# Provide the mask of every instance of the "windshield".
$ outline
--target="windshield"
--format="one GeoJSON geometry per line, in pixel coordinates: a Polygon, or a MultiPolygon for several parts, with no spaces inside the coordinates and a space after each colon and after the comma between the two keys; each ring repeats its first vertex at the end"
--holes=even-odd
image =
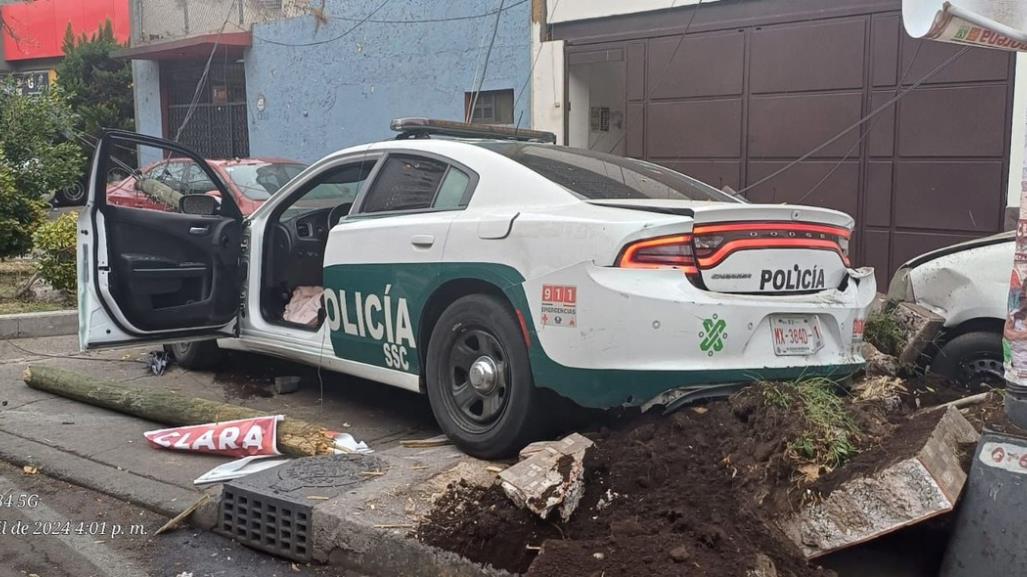
{"type": "Polygon", "coordinates": [[[603,153],[559,146],[503,142],[481,142],[480,146],[506,156],[580,196],[592,200],[641,199],[668,199],[701,201],[744,202],[739,198],[672,170],[649,162],[603,153]]]}
{"type": "Polygon", "coordinates": [[[225,168],[231,179],[239,189],[247,198],[257,201],[263,201],[268,199],[290,180],[305,169],[306,165],[295,163],[248,163],[226,166],[225,168]]]}

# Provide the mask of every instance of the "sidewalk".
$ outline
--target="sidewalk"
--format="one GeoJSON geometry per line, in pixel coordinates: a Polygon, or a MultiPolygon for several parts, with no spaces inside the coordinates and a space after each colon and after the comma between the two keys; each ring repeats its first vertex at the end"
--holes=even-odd
{"type": "MultiPolygon", "coordinates": [[[[331,499],[314,503],[313,559],[343,566],[371,575],[473,575],[494,574],[453,555],[432,549],[409,537],[410,530],[449,483],[465,477],[489,483],[495,475],[485,469],[488,464],[467,457],[451,446],[412,450],[399,446],[399,440],[431,437],[438,434],[425,398],[397,389],[331,374],[323,374],[324,402],[320,404],[320,387],[315,370],[304,367],[245,356],[228,363],[228,371],[219,374],[189,372],[174,368],[162,377],[152,376],[145,362],[148,350],[140,348],[77,354],[74,336],[0,342],[0,400],[7,402],[0,409],[0,460],[39,467],[45,474],[172,516],[194,503],[203,493],[191,483],[198,476],[229,459],[150,448],[141,433],[162,426],[30,389],[20,379],[27,364],[53,365],[138,386],[168,387],[185,394],[234,403],[315,422],[335,430],[349,432],[375,450],[385,473],[331,499]],[[262,385],[270,374],[300,374],[307,384],[294,394],[268,398],[262,385]]],[[[192,518],[197,525],[209,528],[216,523],[216,499],[192,518]]],[[[216,496],[220,487],[205,489],[216,496]]]]}

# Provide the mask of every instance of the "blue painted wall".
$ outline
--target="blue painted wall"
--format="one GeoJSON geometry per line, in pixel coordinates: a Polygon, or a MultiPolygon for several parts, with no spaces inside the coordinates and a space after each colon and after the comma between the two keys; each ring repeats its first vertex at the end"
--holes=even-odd
{"type": "MultiPolygon", "coordinates": [[[[397,116],[418,116],[462,120],[465,112],[464,94],[474,89],[492,33],[496,15],[452,21],[424,21],[485,14],[499,9],[500,0],[411,0],[387,2],[369,21],[354,28],[358,21],[382,5],[382,0],[328,0],[324,9],[329,20],[319,26],[311,15],[254,26],[252,46],[245,58],[251,155],[258,156],[279,156],[310,162],[343,147],[392,137],[388,121],[397,116]],[[292,44],[319,42],[339,36],[354,29],[336,41],[312,46],[281,46],[273,42],[292,44]],[[264,110],[258,110],[258,98],[264,102],[264,110]]],[[[512,89],[518,95],[530,75],[530,1],[506,0],[482,90],[512,89]]],[[[530,86],[517,101],[513,118],[523,126],[530,126],[530,86]]]]}

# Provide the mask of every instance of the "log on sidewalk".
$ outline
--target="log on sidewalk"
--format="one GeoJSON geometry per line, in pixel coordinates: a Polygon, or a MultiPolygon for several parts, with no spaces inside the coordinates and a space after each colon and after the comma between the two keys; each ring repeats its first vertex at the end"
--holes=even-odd
{"type": "MultiPolygon", "coordinates": [[[[92,405],[128,414],[152,421],[173,426],[196,425],[207,423],[265,416],[267,413],[235,405],[186,396],[163,388],[146,388],[122,384],[54,367],[30,366],[24,371],[23,380],[29,387],[92,405]]],[[[327,435],[324,428],[304,421],[287,417],[277,426],[277,444],[282,453],[292,456],[307,456],[332,454],[333,439],[327,435]]]]}

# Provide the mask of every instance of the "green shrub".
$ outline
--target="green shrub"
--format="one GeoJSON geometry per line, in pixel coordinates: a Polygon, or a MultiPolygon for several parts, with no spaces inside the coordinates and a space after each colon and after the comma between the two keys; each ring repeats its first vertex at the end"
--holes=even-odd
{"type": "Polygon", "coordinates": [[[14,172],[5,161],[2,150],[0,150],[0,257],[18,256],[28,253],[32,247],[33,234],[45,216],[46,204],[39,198],[21,193],[17,185],[14,172]]]}
{"type": "Polygon", "coordinates": [[[889,301],[879,309],[869,314],[864,325],[864,339],[883,353],[890,355],[897,356],[901,353],[906,344],[904,331],[893,313],[896,307],[895,303],[889,301]]]}
{"type": "Polygon", "coordinates": [[[40,254],[38,269],[40,276],[55,289],[70,293],[75,290],[77,273],[76,268],[76,238],[78,214],[74,211],[63,214],[55,220],[43,223],[34,234],[35,246],[40,254]]]}

